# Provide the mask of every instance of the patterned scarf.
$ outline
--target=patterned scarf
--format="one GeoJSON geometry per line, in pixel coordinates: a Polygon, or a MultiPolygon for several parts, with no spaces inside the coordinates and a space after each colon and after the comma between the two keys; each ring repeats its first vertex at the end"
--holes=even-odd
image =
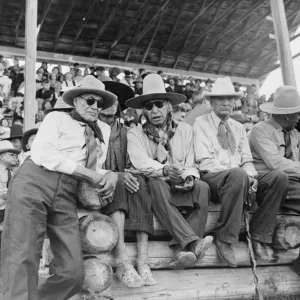
{"type": "Polygon", "coordinates": [[[85,120],[76,110],[77,109],[73,109],[70,113],[70,116],[75,120],[79,122],[85,123],[86,124],[91,128],[94,133],[95,138],[98,138],[100,142],[104,143],[103,135],[101,130],[97,123],[97,120],[92,122],[88,121],[85,120]]]}

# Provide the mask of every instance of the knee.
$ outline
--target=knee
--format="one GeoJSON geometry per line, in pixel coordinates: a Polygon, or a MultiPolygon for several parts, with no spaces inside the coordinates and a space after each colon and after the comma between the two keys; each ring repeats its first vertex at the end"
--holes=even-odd
{"type": "Polygon", "coordinates": [[[243,181],[248,180],[248,175],[244,169],[239,167],[235,168],[230,169],[229,174],[229,178],[234,180],[238,182],[242,182],[243,181]]]}
{"type": "Polygon", "coordinates": [[[194,190],[196,194],[198,194],[204,204],[207,202],[207,206],[208,205],[210,197],[210,190],[209,185],[205,182],[200,180],[196,180],[194,190]]]}
{"type": "Polygon", "coordinates": [[[273,182],[275,184],[279,183],[280,184],[280,188],[287,188],[289,184],[289,179],[287,174],[281,171],[276,171],[278,170],[270,172],[271,178],[271,182],[273,182]]]}

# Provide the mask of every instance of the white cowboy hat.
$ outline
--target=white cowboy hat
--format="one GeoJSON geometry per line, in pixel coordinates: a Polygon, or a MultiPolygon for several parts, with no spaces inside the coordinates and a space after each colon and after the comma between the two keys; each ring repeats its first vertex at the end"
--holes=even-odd
{"type": "Polygon", "coordinates": [[[131,108],[138,109],[143,108],[145,103],[152,100],[156,100],[161,99],[169,101],[173,106],[177,105],[186,101],[186,97],[184,95],[176,93],[167,93],[164,86],[164,83],[160,75],[156,74],[150,74],[146,76],[143,82],[143,95],[138,96],[130,99],[125,102],[126,106],[131,108]]]}
{"type": "Polygon", "coordinates": [[[274,94],[273,102],[268,102],[261,104],[259,108],[263,111],[268,113],[271,114],[291,114],[295,113],[300,112],[300,97],[298,92],[296,88],[292,86],[288,86],[286,85],[278,88],[274,94]]]}
{"type": "Polygon", "coordinates": [[[117,96],[105,90],[105,86],[102,82],[91,75],[87,75],[78,85],[64,92],[63,96],[63,100],[69,105],[73,106],[74,104],[74,98],[80,95],[88,93],[95,94],[100,96],[104,98],[104,103],[103,110],[108,108],[112,106],[117,100],[117,96]]]}
{"type": "Polygon", "coordinates": [[[0,140],[0,154],[7,152],[11,152],[17,154],[19,154],[21,151],[14,148],[12,143],[10,141],[6,140],[2,140],[1,142],[0,140]]]}
{"type": "Polygon", "coordinates": [[[72,106],[71,106],[66,103],[62,100],[62,97],[59,97],[53,108],[47,109],[44,112],[45,116],[51,112],[53,111],[70,112],[76,107],[72,106]]]}
{"type": "Polygon", "coordinates": [[[229,77],[225,77],[223,78],[217,78],[213,87],[212,88],[211,92],[207,91],[203,91],[202,96],[208,100],[212,97],[216,97],[231,96],[235,97],[237,101],[238,100],[241,99],[244,95],[242,91],[236,92],[235,91],[234,87],[230,78],[229,77]]]}

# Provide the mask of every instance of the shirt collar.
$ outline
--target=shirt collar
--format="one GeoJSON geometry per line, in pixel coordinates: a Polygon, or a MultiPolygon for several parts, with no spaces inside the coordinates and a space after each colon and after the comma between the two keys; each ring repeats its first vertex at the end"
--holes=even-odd
{"type": "MultiPolygon", "coordinates": [[[[220,122],[222,122],[222,120],[216,115],[214,111],[212,111],[211,114],[212,119],[217,128],[219,127],[220,122]]],[[[230,122],[230,118],[226,121],[229,122],[230,122]]]]}
{"type": "Polygon", "coordinates": [[[272,117],[270,117],[266,122],[268,123],[275,128],[280,131],[284,130],[283,129],[281,125],[272,117]]]}

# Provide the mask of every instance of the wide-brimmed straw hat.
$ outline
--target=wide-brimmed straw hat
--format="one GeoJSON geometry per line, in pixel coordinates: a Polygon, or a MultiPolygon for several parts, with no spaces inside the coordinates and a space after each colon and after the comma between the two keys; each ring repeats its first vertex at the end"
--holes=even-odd
{"type": "Polygon", "coordinates": [[[241,99],[244,95],[242,91],[236,92],[232,83],[231,79],[229,77],[226,77],[222,78],[217,78],[213,87],[212,86],[211,92],[207,91],[203,91],[202,95],[205,99],[210,100],[211,97],[218,97],[231,96],[236,98],[236,100],[241,99]]]}
{"type": "Polygon", "coordinates": [[[0,140],[0,154],[7,152],[11,152],[17,154],[19,154],[21,151],[14,148],[12,143],[10,141],[6,140],[2,140],[1,142],[0,140]]]}
{"type": "Polygon", "coordinates": [[[274,94],[273,98],[273,102],[268,102],[261,104],[259,108],[263,111],[270,114],[291,114],[300,112],[300,97],[298,92],[296,88],[292,86],[288,86],[286,85],[278,88],[274,94]]]}
{"type": "Polygon", "coordinates": [[[125,104],[125,102],[129,99],[134,97],[134,92],[132,88],[125,84],[114,81],[103,81],[106,90],[114,94],[118,97],[118,101],[122,112],[124,110],[127,108],[125,104]]]}
{"type": "Polygon", "coordinates": [[[51,112],[56,111],[66,112],[70,112],[76,107],[72,106],[71,106],[64,102],[60,96],[55,104],[55,106],[53,108],[47,109],[44,111],[44,114],[45,116],[51,112]]]}
{"type": "Polygon", "coordinates": [[[103,110],[108,108],[112,106],[117,100],[117,96],[105,90],[105,86],[102,82],[91,75],[87,75],[77,86],[66,91],[63,95],[63,100],[69,105],[73,106],[74,104],[74,98],[83,94],[92,93],[90,94],[95,94],[101,96],[104,100],[103,110]]]}
{"type": "Polygon", "coordinates": [[[24,152],[30,151],[26,148],[26,146],[28,143],[29,138],[33,135],[34,135],[38,132],[38,128],[33,128],[29,130],[28,130],[25,132],[24,132],[22,140],[22,147],[24,152]]]}
{"type": "Polygon", "coordinates": [[[186,101],[186,97],[184,95],[176,93],[167,93],[164,86],[164,83],[160,75],[156,74],[150,74],[144,78],[143,85],[143,94],[139,96],[130,99],[125,102],[126,106],[132,108],[136,109],[140,109],[144,107],[144,104],[152,100],[156,100],[160,99],[169,101],[173,106],[177,105],[186,101]]]}

